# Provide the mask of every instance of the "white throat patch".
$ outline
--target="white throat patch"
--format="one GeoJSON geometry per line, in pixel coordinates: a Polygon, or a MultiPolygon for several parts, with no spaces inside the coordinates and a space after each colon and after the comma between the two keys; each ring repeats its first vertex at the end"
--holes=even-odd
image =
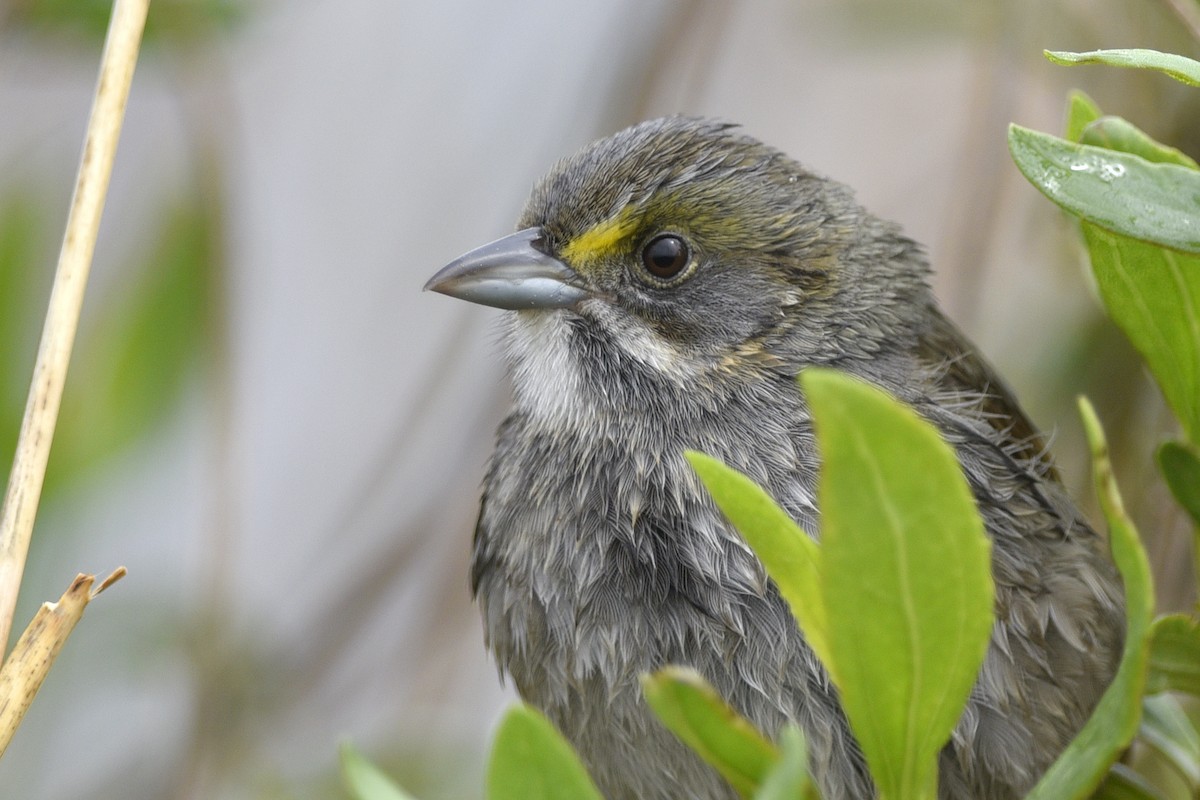
{"type": "Polygon", "coordinates": [[[565,420],[584,411],[590,402],[583,395],[578,364],[570,351],[570,328],[563,311],[519,311],[505,314],[505,336],[517,407],[539,418],[565,420]]]}
{"type": "MultiPolygon", "coordinates": [[[[518,407],[538,418],[564,422],[579,421],[580,414],[590,417],[598,413],[615,411],[605,398],[592,396],[585,392],[577,354],[571,350],[571,328],[566,311],[518,311],[506,315],[505,337],[518,407]]],[[[585,301],[594,305],[587,310],[612,334],[611,340],[628,355],[655,372],[683,387],[703,374],[705,369],[685,356],[669,342],[665,341],[643,322],[615,311],[602,300],[585,301]]]]}

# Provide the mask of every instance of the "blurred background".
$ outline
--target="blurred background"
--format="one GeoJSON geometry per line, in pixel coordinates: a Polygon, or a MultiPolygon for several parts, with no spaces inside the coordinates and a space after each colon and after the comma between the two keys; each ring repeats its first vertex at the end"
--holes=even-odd
{"type": "MultiPolygon", "coordinates": [[[[419,291],[426,278],[456,254],[510,231],[532,182],[555,160],[593,139],[648,116],[677,112],[722,116],[855,189],[865,205],[928,245],[943,305],[1007,376],[1037,422],[1056,433],[1055,451],[1070,485],[1093,508],[1073,396],[1091,395],[1113,439],[1119,478],[1151,548],[1164,610],[1191,603],[1188,531],[1151,463],[1171,420],[1138,360],[1093,302],[1073,226],[1018,175],[1005,150],[1007,122],[1059,132],[1068,88],[1077,87],[1159,139],[1200,157],[1200,94],[1154,73],[1049,65],[1040,51],[1145,46],[1198,56],[1192,0],[1080,0],[961,3],[956,0],[756,0],[752,2],[353,2],[349,0],[153,0],[13,636],[80,571],[105,574],[124,563],[130,574],[93,605],[61,657],[0,766],[0,795],[16,798],[340,798],[335,748],[349,738],[424,799],[480,797],[488,730],[508,697],[486,655],[467,587],[466,562],[483,466],[509,397],[491,311],[419,291]]],[[[0,5],[0,477],[11,460],[90,102],[109,5],[99,0],[8,0],[0,5]]]]}

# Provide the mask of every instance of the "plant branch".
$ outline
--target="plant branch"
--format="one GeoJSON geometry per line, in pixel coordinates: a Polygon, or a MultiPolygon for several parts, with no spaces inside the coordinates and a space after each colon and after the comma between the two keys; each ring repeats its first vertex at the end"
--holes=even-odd
{"type": "Polygon", "coordinates": [[[82,156],[32,381],[6,494],[0,516],[0,653],[6,647],[44,477],[93,252],[148,6],[150,0],[116,0],[105,44],[82,156]]]}
{"type": "Polygon", "coordinates": [[[67,638],[81,617],[88,603],[97,595],[125,575],[125,567],[119,567],[92,592],[95,576],[79,574],[57,603],[44,603],[15,646],[11,655],[0,671],[0,756],[5,751],[67,638]]]}

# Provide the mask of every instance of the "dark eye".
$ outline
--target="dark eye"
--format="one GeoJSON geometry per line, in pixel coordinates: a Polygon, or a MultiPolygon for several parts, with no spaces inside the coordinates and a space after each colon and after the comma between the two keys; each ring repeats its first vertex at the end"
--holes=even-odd
{"type": "Polygon", "coordinates": [[[666,280],[676,277],[687,267],[691,256],[687,243],[677,235],[665,234],[651,239],[642,249],[642,259],[644,267],[654,277],[666,280]]]}

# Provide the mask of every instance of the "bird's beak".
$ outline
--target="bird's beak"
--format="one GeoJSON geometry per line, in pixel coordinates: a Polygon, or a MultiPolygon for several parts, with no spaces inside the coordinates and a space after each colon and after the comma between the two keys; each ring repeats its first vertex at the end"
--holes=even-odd
{"type": "Polygon", "coordinates": [[[544,233],[537,227],[522,230],[475,249],[456,259],[438,272],[427,283],[423,288],[475,303],[510,310],[563,308],[572,306],[590,295],[579,275],[562,262],[538,248],[544,233]]]}

